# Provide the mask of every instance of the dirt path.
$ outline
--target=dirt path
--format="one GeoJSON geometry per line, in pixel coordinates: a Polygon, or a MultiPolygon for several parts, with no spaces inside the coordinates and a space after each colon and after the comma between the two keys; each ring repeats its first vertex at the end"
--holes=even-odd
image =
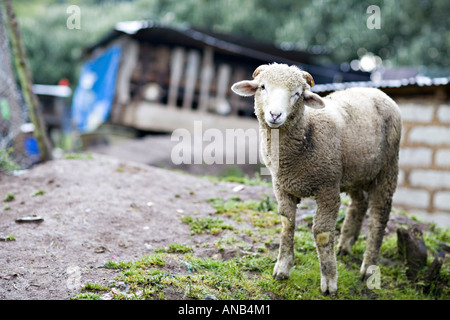
{"type": "MultiPolygon", "coordinates": [[[[13,236],[16,241],[0,241],[0,299],[67,299],[77,294],[76,284],[71,283],[74,270],[81,273],[81,283],[106,281],[114,277],[115,271],[102,267],[109,260],[128,261],[153,252],[155,248],[162,247],[174,242],[192,245],[196,242],[212,241],[211,236],[191,237],[188,225],[181,223],[181,216],[194,214],[200,217],[212,214],[214,210],[206,200],[213,197],[229,198],[237,193],[232,190],[239,184],[221,182],[215,183],[203,178],[96,155],[94,159],[59,160],[40,165],[18,177],[0,175],[0,194],[2,198],[10,193],[14,195],[14,201],[2,203],[0,214],[0,237],[13,236]],[[44,219],[41,223],[17,223],[16,218],[38,215],[44,219]],[[41,190],[45,192],[41,195],[32,195],[41,190]]],[[[247,186],[238,192],[243,200],[251,198],[262,199],[265,193],[272,194],[272,189],[260,186],[247,186]]]]}

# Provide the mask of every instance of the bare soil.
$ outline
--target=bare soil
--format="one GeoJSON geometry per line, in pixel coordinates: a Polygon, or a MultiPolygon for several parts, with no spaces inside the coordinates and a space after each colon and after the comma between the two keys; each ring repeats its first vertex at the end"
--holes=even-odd
{"type": "Polygon", "coordinates": [[[181,243],[198,247],[195,254],[211,256],[218,253],[194,244],[218,240],[213,235],[190,236],[190,226],[180,221],[183,215],[207,216],[213,214],[215,210],[206,200],[213,197],[229,198],[237,194],[244,200],[251,198],[262,200],[265,194],[272,194],[271,188],[260,186],[246,186],[238,191],[233,191],[238,183],[215,182],[195,176],[102,156],[96,156],[92,159],[58,160],[39,165],[20,176],[11,176],[0,173],[0,195],[2,199],[8,194],[14,194],[14,201],[3,202],[0,211],[0,299],[14,300],[19,299],[68,299],[79,293],[79,287],[73,285],[72,273],[75,267],[81,272],[81,283],[103,283],[114,278],[117,272],[103,267],[107,261],[130,261],[152,253],[157,248],[166,246],[171,243],[181,243]],[[22,217],[39,216],[44,219],[40,222],[16,222],[22,217]],[[13,241],[1,241],[9,236],[15,237],[13,241]],[[42,195],[32,195],[41,190],[42,195]]]}

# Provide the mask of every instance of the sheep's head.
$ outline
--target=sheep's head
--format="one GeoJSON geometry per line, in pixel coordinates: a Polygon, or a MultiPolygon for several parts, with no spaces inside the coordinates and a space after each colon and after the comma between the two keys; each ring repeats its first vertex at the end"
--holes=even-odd
{"type": "Polygon", "coordinates": [[[235,93],[244,96],[250,96],[255,95],[255,112],[259,120],[265,122],[270,128],[277,128],[284,124],[290,118],[295,118],[295,113],[302,113],[304,104],[310,107],[318,109],[323,108],[325,105],[321,98],[310,90],[314,83],[312,76],[308,73],[299,69],[298,67],[275,63],[270,65],[261,65],[253,73],[253,80],[246,80],[235,83],[231,88],[235,93]]]}

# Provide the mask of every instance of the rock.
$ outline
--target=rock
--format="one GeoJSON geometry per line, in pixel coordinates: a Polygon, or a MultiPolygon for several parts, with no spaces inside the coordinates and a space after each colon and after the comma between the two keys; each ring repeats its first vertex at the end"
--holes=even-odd
{"type": "Polygon", "coordinates": [[[111,251],[110,250],[103,246],[99,246],[99,247],[94,248],[94,252],[97,253],[103,253],[107,251],[111,251]]]}
{"type": "Polygon", "coordinates": [[[45,220],[43,218],[39,216],[34,215],[32,216],[28,216],[19,218],[15,220],[18,223],[28,223],[30,222],[39,223],[45,220]]]}

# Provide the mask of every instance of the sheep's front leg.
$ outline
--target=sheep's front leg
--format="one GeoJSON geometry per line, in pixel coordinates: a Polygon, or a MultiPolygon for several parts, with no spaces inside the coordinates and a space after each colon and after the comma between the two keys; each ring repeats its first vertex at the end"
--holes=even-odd
{"type": "Polygon", "coordinates": [[[340,204],[340,196],[338,190],[330,190],[322,192],[317,197],[317,203],[318,207],[314,219],[313,228],[313,232],[319,259],[321,275],[321,290],[324,295],[328,293],[332,296],[336,295],[337,287],[337,278],[336,257],[334,247],[336,221],[340,204]]]}
{"type": "Polygon", "coordinates": [[[280,280],[289,278],[290,270],[294,264],[294,243],[295,221],[296,206],[299,201],[299,199],[282,191],[278,191],[276,194],[278,202],[278,211],[281,215],[282,229],[279,252],[276,264],[274,268],[273,275],[274,279],[280,280]]]}

